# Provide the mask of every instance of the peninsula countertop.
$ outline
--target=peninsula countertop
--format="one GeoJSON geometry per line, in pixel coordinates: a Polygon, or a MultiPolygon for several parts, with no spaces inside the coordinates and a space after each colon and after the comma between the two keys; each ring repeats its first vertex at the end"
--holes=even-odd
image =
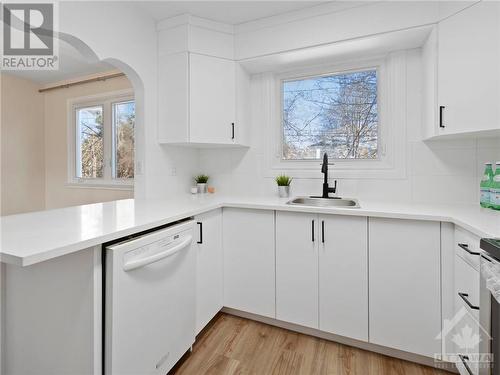
{"type": "Polygon", "coordinates": [[[210,194],[201,196],[185,194],[172,199],[160,200],[150,200],[130,199],[85,205],[0,217],[0,261],[21,266],[27,266],[104,243],[113,240],[215,209],[225,207],[290,211],[315,213],[423,220],[450,222],[467,230],[480,237],[500,237],[500,212],[481,208],[477,205],[457,205],[415,204],[360,201],[361,208],[316,207],[287,205],[289,198],[265,197],[244,197],[210,194]]]}

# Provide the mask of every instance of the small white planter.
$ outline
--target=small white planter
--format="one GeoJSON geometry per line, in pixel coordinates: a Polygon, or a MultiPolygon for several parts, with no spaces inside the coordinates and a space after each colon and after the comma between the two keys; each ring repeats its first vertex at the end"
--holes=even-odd
{"type": "Polygon", "coordinates": [[[205,183],[197,183],[197,187],[198,191],[199,194],[203,194],[207,193],[207,184],[205,183]]]}
{"type": "Polygon", "coordinates": [[[279,197],[282,198],[288,198],[290,195],[290,186],[278,186],[279,197]]]}

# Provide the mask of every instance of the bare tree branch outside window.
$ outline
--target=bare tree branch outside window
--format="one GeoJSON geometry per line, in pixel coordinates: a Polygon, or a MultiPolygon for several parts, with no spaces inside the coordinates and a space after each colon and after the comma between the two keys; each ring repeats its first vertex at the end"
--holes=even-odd
{"type": "Polygon", "coordinates": [[[114,129],[115,137],[114,141],[115,157],[115,169],[114,173],[117,178],[134,178],[134,137],[135,115],[135,102],[133,101],[114,103],[114,129]]]}
{"type": "Polygon", "coordinates": [[[283,137],[283,160],[320,159],[325,151],[333,159],[376,159],[378,155],[378,122],[377,99],[377,72],[374,68],[370,70],[315,77],[283,82],[283,110],[282,115],[283,137]]]}
{"type": "Polygon", "coordinates": [[[104,166],[104,149],[103,136],[104,132],[103,125],[103,108],[100,106],[92,107],[82,108],[77,111],[77,123],[79,131],[81,173],[80,178],[102,178],[104,166]]]}

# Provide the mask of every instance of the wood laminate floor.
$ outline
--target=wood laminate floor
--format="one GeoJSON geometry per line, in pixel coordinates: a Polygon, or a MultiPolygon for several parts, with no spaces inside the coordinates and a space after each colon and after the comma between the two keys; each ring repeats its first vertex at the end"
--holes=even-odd
{"type": "Polygon", "coordinates": [[[191,354],[185,356],[169,374],[182,375],[311,375],[401,375],[450,375],[450,373],[336,343],[226,314],[219,314],[198,337],[191,354]]]}

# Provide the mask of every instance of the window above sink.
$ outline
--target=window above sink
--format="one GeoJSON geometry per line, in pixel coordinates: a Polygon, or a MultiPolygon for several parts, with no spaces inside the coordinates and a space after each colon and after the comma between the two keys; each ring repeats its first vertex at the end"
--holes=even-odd
{"type": "Polygon", "coordinates": [[[420,60],[418,55],[408,51],[400,51],[381,56],[330,65],[324,65],[279,73],[265,73],[260,78],[264,93],[257,104],[264,109],[257,120],[265,123],[267,146],[264,157],[267,165],[263,172],[269,177],[284,171],[296,178],[321,178],[319,166],[323,153],[327,152],[330,160],[336,165],[332,167],[331,178],[403,178],[406,173],[406,155],[405,151],[407,103],[407,61],[411,55],[412,62],[420,60]]]}

